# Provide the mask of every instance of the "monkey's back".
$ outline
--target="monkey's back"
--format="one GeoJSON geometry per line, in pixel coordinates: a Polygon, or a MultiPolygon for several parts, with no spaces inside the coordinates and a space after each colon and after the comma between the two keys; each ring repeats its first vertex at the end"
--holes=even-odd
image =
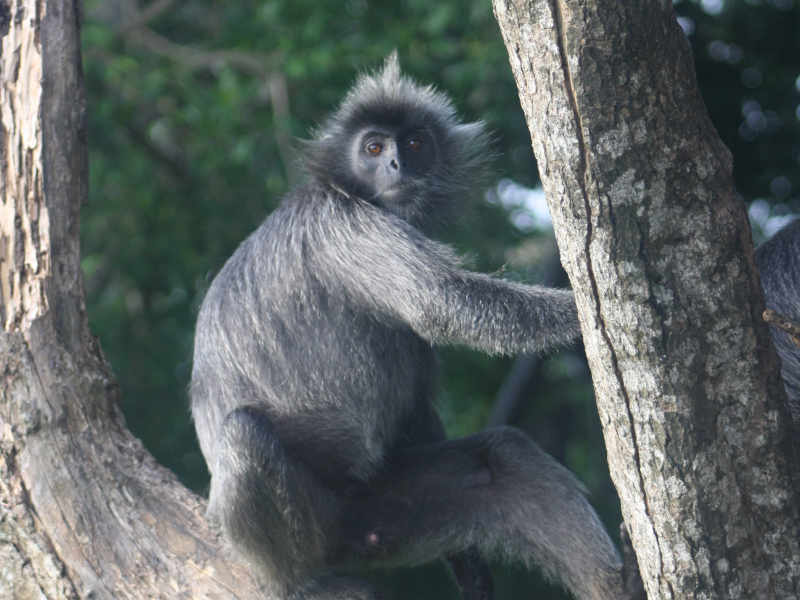
{"type": "MultiPolygon", "coordinates": [[[[755,256],[759,270],[767,307],[795,321],[800,323],[800,219],[785,227],[772,238],[757,249],[755,256]]],[[[791,340],[787,333],[771,326],[772,338],[782,362],[782,376],[786,389],[790,408],[794,422],[800,424],[800,349],[791,340]]]]}
{"type": "Polygon", "coordinates": [[[352,297],[337,283],[343,274],[336,272],[338,239],[335,232],[351,227],[356,206],[342,206],[342,197],[299,189],[291,193],[274,213],[240,245],[212,282],[198,316],[191,387],[192,410],[202,451],[213,470],[214,443],[225,415],[238,406],[259,405],[267,409],[284,444],[302,451],[313,439],[314,460],[328,463],[319,467],[364,479],[380,464],[386,447],[392,444],[416,403],[430,401],[435,385],[435,358],[430,345],[405,325],[352,297]]]}

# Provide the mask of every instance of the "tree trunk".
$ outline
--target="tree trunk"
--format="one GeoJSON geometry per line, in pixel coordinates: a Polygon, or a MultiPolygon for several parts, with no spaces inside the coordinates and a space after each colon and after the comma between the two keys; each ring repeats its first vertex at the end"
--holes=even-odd
{"type": "Polygon", "coordinates": [[[503,34],[529,126],[564,264],[575,290],[612,474],[650,598],[797,598],[800,593],[799,498],[794,487],[787,414],[775,356],[760,314],[763,307],[745,210],[733,187],[730,155],[713,129],[698,91],[689,46],[673,15],[671,0],[631,3],[612,0],[494,0],[494,10],[503,34]]]}
{"type": "Polygon", "coordinates": [[[0,322],[0,582],[0,599],[57,598],[259,598],[257,587],[243,567],[223,554],[218,537],[204,522],[204,502],[184,488],[169,471],[159,466],[126,428],[116,403],[117,387],[87,325],[79,260],[79,205],[86,200],[87,158],[85,131],[85,103],[80,65],[77,0],[0,0],[0,322]]]}

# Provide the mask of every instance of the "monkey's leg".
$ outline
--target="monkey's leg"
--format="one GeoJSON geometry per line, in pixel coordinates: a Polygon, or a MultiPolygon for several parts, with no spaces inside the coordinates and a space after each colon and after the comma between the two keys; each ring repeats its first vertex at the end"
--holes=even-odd
{"type": "Polygon", "coordinates": [[[491,572],[485,560],[478,552],[476,548],[472,547],[463,552],[448,556],[447,561],[455,577],[461,596],[462,600],[493,600],[493,581],[491,572]]]}
{"type": "Polygon", "coordinates": [[[520,431],[510,428],[497,428],[458,440],[451,440],[401,450],[372,487],[372,493],[354,499],[345,510],[340,548],[343,555],[357,556],[381,564],[417,564],[477,546],[482,553],[538,565],[546,575],[559,581],[580,599],[615,600],[627,597],[623,584],[619,555],[585,496],[583,488],[570,472],[545,453],[520,431]]]}
{"type": "MultiPolygon", "coordinates": [[[[493,600],[493,581],[492,574],[486,561],[479,553],[476,548],[472,547],[463,552],[447,555],[446,560],[454,577],[461,596],[462,600],[493,600]]],[[[402,443],[398,448],[405,448],[441,442],[446,439],[446,433],[439,417],[427,397],[420,399],[418,404],[403,427],[403,432],[401,436],[402,443]]],[[[386,459],[391,463],[391,458],[386,459]]]]}
{"type": "Polygon", "coordinates": [[[332,575],[319,577],[293,590],[291,594],[287,596],[287,600],[383,600],[384,596],[376,591],[365,582],[352,577],[332,575]]]}
{"type": "Polygon", "coordinates": [[[313,472],[290,456],[282,445],[268,416],[259,407],[248,406],[235,409],[225,417],[216,449],[210,489],[209,514],[219,520],[227,537],[258,571],[273,597],[297,600],[372,600],[377,597],[364,583],[330,576],[317,580],[314,575],[324,571],[324,558],[332,524],[337,521],[341,501],[338,495],[318,481],[313,472]]]}

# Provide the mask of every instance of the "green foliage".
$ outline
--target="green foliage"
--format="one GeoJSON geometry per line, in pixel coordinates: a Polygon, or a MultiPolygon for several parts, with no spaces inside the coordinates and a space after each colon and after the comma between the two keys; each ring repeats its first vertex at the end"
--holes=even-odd
{"type": "MultiPolygon", "coordinates": [[[[504,48],[487,0],[429,0],[317,2],[292,0],[226,2],[193,0],[178,3],[146,23],[146,30],[130,26],[133,16],[118,10],[127,3],[86,0],[83,33],[84,66],[89,97],[90,199],[82,214],[82,245],[90,321],[122,385],[124,410],[130,426],[157,457],[193,488],[203,491],[208,479],[189,417],[187,394],[195,313],[209,280],[232,252],[275,205],[297,173],[292,160],[294,138],[306,135],[337,103],[360,70],[376,67],[392,49],[398,49],[404,69],[421,81],[433,82],[450,93],[466,119],[485,119],[496,135],[497,174],[531,186],[537,181],[536,168],[504,48]]],[[[725,2],[721,14],[709,14],[714,3],[676,2],[676,9],[694,29],[689,37],[697,59],[697,73],[715,125],[736,156],[736,181],[745,199],[766,198],[777,211],[799,210],[800,100],[800,6],[790,0],[725,2]]],[[[543,447],[570,466],[588,486],[613,532],[619,519],[617,503],[606,470],[588,376],[580,355],[566,353],[543,362],[519,421],[543,447]]],[[[441,409],[450,433],[463,435],[483,426],[511,362],[460,349],[443,350],[441,409]]],[[[486,271],[501,270],[534,234],[515,229],[501,207],[478,199],[445,238],[471,257],[473,267],[486,271]]],[[[440,568],[388,576],[399,597],[434,598],[455,597],[452,585],[440,568]]],[[[516,597],[545,585],[520,570],[498,570],[498,598],[516,597]]],[[[551,588],[542,587],[538,597],[562,597],[551,588]]],[[[527,278],[526,273],[509,270],[507,276],[527,278]]]]}
{"type": "Polygon", "coordinates": [[[737,188],[747,202],[761,197],[771,203],[775,213],[800,212],[800,38],[797,33],[800,22],[800,3],[796,0],[721,0],[700,2],[683,0],[676,3],[676,11],[681,14],[690,32],[689,38],[695,57],[698,80],[712,119],[720,135],[734,155],[734,172],[737,188]]]}

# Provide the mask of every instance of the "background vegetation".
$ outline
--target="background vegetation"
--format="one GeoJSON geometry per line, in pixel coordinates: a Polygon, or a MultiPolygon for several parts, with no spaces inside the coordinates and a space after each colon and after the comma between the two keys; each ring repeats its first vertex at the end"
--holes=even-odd
{"type": "MultiPolygon", "coordinates": [[[[559,281],[551,265],[551,238],[520,200],[528,194],[508,194],[507,178],[529,187],[537,184],[537,171],[504,48],[487,0],[438,0],[312,2],[307,0],[185,1],[86,0],[84,28],[84,64],[89,96],[91,187],[82,225],[83,260],[91,324],[121,384],[126,419],[156,457],[196,490],[204,492],[208,477],[189,418],[186,391],[191,365],[192,333],[196,311],[208,282],[238,244],[271,211],[298,174],[292,159],[295,138],[304,137],[331,110],[361,69],[374,68],[395,47],[407,72],[449,92],[466,119],[484,119],[495,133],[498,158],[491,188],[479,191],[444,237],[469,256],[475,268],[529,281],[559,281]]],[[[781,223],[781,216],[800,211],[800,4],[796,0],[678,1],[674,6],[695,53],[699,81],[714,123],[733,152],[738,189],[752,212],[757,240],[781,223]]],[[[526,401],[512,415],[513,423],[526,429],[547,450],[579,474],[613,532],[619,520],[617,500],[607,474],[590,380],[579,348],[539,362],[526,382],[526,401]]],[[[513,360],[492,358],[461,349],[444,349],[442,354],[441,412],[453,436],[484,427],[513,360]]],[[[443,570],[433,567],[389,577],[398,597],[431,598],[457,597],[443,570]]],[[[520,569],[497,568],[498,598],[515,597],[515,590],[539,590],[540,597],[559,598],[560,594],[520,569]]]]}

